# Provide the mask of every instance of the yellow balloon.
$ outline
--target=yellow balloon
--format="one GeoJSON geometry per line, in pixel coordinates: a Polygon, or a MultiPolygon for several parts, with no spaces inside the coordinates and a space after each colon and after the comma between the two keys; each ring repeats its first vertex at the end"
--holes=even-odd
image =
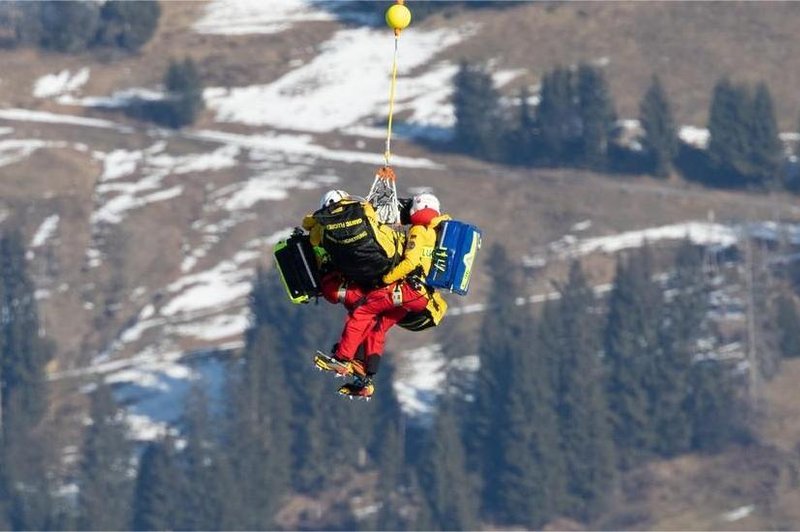
{"type": "Polygon", "coordinates": [[[406,6],[399,4],[395,4],[386,11],[386,21],[389,27],[396,30],[401,30],[406,28],[411,22],[411,12],[406,6]]]}

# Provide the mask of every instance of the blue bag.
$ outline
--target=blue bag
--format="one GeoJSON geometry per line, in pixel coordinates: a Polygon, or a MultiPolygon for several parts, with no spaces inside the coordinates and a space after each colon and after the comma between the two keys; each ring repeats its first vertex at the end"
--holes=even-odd
{"type": "Polygon", "coordinates": [[[434,260],[426,281],[430,287],[445,289],[460,295],[465,295],[468,291],[473,262],[477,251],[481,245],[481,231],[475,226],[455,220],[449,220],[441,223],[437,228],[437,242],[434,251],[434,260]]]}

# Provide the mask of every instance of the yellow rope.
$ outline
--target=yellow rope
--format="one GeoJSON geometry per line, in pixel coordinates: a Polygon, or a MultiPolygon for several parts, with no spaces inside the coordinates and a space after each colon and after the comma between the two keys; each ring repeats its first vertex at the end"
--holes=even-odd
{"type": "Polygon", "coordinates": [[[391,140],[393,119],[394,103],[396,89],[397,67],[397,62],[399,35],[400,31],[395,31],[395,41],[390,90],[389,103],[389,110],[387,128],[386,146],[384,156],[386,166],[390,166],[391,150],[391,140]]]}

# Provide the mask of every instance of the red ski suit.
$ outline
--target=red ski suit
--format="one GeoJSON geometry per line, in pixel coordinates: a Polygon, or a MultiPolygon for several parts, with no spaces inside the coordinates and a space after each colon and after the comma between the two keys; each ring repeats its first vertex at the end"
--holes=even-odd
{"type": "MultiPolygon", "coordinates": [[[[424,278],[430,270],[436,239],[435,227],[442,221],[450,218],[446,215],[429,218],[426,224],[418,224],[411,227],[403,257],[400,263],[383,277],[386,286],[370,291],[354,302],[355,306],[349,314],[335,355],[339,358],[351,360],[355,357],[358,346],[365,343],[366,355],[381,355],[384,349],[386,332],[401,320],[409,312],[421,312],[426,308],[428,301],[428,293],[424,286],[415,287],[405,278],[414,273],[424,278]]],[[[344,296],[344,302],[353,301],[356,295],[344,296]]]]}
{"type": "MultiPolygon", "coordinates": [[[[407,312],[424,310],[427,303],[427,297],[419,297],[418,293],[405,284],[405,290],[400,286],[400,297],[409,303],[399,307],[395,305],[394,290],[388,290],[395,287],[383,287],[367,292],[355,283],[346,283],[339,274],[330,274],[322,279],[321,286],[324,299],[332,303],[343,303],[349,314],[346,326],[350,324],[350,333],[347,337],[346,353],[352,353],[351,359],[355,356],[358,346],[363,343],[365,356],[382,354],[385,346],[385,336],[387,331],[404,317],[407,312]],[[359,343],[358,338],[363,338],[359,343]]],[[[337,352],[343,358],[341,346],[337,352]]]]}

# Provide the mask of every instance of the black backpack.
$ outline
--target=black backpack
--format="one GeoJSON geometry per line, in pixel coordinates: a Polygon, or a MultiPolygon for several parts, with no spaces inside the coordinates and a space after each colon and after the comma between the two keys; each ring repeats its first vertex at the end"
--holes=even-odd
{"type": "Polygon", "coordinates": [[[392,231],[381,231],[373,211],[362,202],[346,200],[321,209],[314,213],[314,217],[323,228],[322,246],[327,253],[334,269],[340,271],[345,278],[366,288],[370,288],[380,285],[382,276],[399,262],[402,251],[401,244],[402,234],[392,231]]]}

